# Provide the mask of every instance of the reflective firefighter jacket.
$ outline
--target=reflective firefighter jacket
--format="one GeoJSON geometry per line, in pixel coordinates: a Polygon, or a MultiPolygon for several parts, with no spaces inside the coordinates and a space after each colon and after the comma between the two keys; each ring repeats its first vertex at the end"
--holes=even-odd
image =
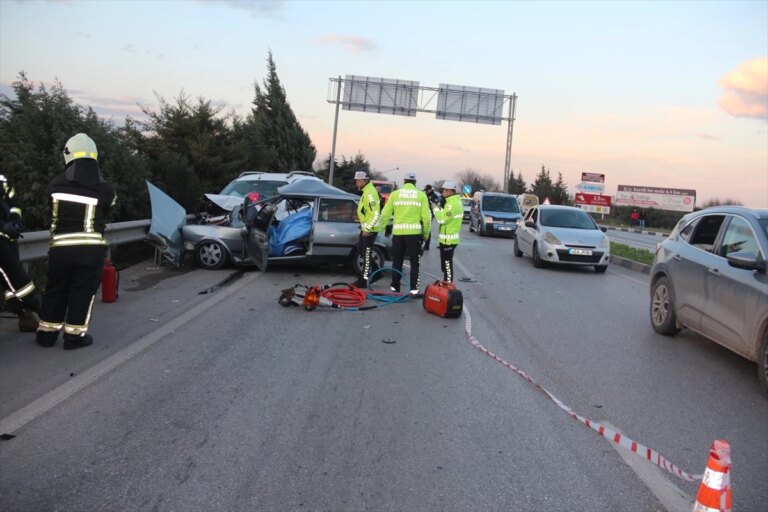
{"type": "Polygon", "coordinates": [[[425,239],[429,236],[431,225],[431,214],[427,197],[424,191],[417,189],[413,183],[406,183],[403,187],[396,190],[391,193],[381,213],[380,226],[386,226],[390,217],[394,216],[392,235],[422,235],[425,239]]]}
{"type": "Polygon", "coordinates": [[[361,226],[361,230],[365,232],[379,232],[379,227],[378,222],[381,214],[380,197],[374,185],[370,181],[362,188],[362,195],[358,204],[357,213],[361,226]]]}
{"type": "Polygon", "coordinates": [[[433,207],[435,218],[438,223],[438,243],[445,245],[458,245],[460,241],[459,233],[461,229],[463,216],[463,206],[460,195],[455,193],[445,199],[445,204],[443,208],[433,207]]]}
{"type": "Polygon", "coordinates": [[[80,159],[72,161],[65,173],[56,177],[48,184],[51,203],[52,219],[50,230],[51,236],[50,247],[81,246],[107,246],[103,235],[106,227],[105,218],[115,201],[115,195],[112,185],[102,180],[99,171],[98,163],[91,159],[80,159]]]}

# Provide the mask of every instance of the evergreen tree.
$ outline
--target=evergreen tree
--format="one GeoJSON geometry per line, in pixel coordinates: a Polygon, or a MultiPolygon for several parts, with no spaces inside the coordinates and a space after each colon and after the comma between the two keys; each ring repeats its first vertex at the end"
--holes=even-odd
{"type": "Polygon", "coordinates": [[[552,204],[566,205],[570,205],[570,201],[568,195],[567,187],[563,180],[562,173],[558,171],[558,178],[553,188],[552,195],[550,198],[552,204]]]}
{"type": "Polygon", "coordinates": [[[549,198],[550,202],[554,200],[552,198],[554,189],[550,175],[550,172],[543,164],[541,170],[537,175],[535,180],[531,186],[529,192],[535,195],[539,198],[540,204],[544,203],[545,199],[549,198]]]}
{"type": "Polygon", "coordinates": [[[290,106],[287,100],[285,91],[280,83],[271,51],[268,53],[267,66],[268,73],[263,82],[263,89],[255,82],[255,96],[250,120],[261,144],[269,157],[268,165],[272,171],[279,171],[288,172],[294,170],[307,170],[311,169],[316,156],[316,150],[307,132],[302,128],[290,106]]]}
{"type": "MultiPolygon", "coordinates": [[[[363,171],[373,178],[373,174],[371,171],[369,162],[359,150],[353,159],[348,160],[343,155],[341,162],[336,161],[334,164],[334,181],[333,185],[348,192],[359,194],[354,178],[354,172],[363,171]]],[[[319,178],[327,182],[330,169],[330,153],[316,173],[319,178]]]]}
{"type": "Polygon", "coordinates": [[[513,174],[509,181],[508,188],[508,193],[516,195],[525,193],[527,189],[527,185],[525,181],[522,176],[520,171],[516,178],[513,174]]]}

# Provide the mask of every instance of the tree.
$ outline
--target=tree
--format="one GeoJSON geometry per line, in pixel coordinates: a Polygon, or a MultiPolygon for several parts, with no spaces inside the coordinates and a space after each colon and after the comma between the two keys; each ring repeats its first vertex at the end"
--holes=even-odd
{"type": "Polygon", "coordinates": [[[478,171],[471,168],[468,168],[455,174],[454,176],[458,182],[459,186],[466,185],[470,185],[473,191],[500,191],[501,188],[494,178],[488,175],[481,175],[478,171]]]}
{"type": "Polygon", "coordinates": [[[553,188],[552,193],[550,197],[551,204],[565,205],[569,205],[570,201],[568,195],[567,187],[563,180],[562,173],[558,171],[558,178],[553,188]]]}
{"type": "Polygon", "coordinates": [[[522,176],[521,172],[519,172],[516,178],[513,174],[509,180],[508,189],[509,193],[516,195],[525,193],[527,189],[527,185],[522,176]]]}
{"type": "Polygon", "coordinates": [[[268,156],[268,165],[273,171],[310,170],[316,156],[316,150],[307,132],[302,128],[290,106],[287,100],[285,91],[280,83],[271,51],[269,51],[267,62],[267,76],[263,81],[264,90],[255,82],[255,95],[251,115],[249,120],[261,146],[268,156]]]}
{"type": "MultiPolygon", "coordinates": [[[[354,174],[359,171],[366,172],[371,178],[375,178],[370,168],[370,163],[359,150],[353,159],[348,160],[343,155],[341,162],[336,161],[334,164],[334,186],[351,193],[359,193],[354,178],[354,174]]],[[[321,167],[317,170],[317,174],[323,181],[327,181],[330,169],[330,155],[325,159],[321,167]]]]}
{"type": "Polygon", "coordinates": [[[537,175],[535,180],[531,185],[530,192],[539,198],[540,203],[543,203],[545,199],[549,198],[551,203],[554,189],[550,175],[550,171],[542,164],[541,170],[537,175]]]}

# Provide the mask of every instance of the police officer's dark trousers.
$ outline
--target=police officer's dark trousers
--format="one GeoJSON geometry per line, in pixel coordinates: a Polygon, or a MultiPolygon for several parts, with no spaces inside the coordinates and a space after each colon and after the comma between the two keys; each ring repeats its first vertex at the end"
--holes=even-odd
{"type": "Polygon", "coordinates": [[[69,247],[54,247],[49,250],[48,281],[43,300],[43,306],[40,315],[41,324],[63,324],[64,333],[77,335],[87,332],[95,296],[101,281],[106,250],[105,246],[73,246],[69,247]]]}
{"type": "Polygon", "coordinates": [[[445,281],[452,282],[454,281],[453,260],[454,253],[457,246],[455,245],[450,245],[440,244],[439,247],[440,251],[441,265],[443,272],[445,281]]]}
{"type": "MultiPolygon", "coordinates": [[[[402,272],[404,259],[407,256],[410,262],[410,290],[419,290],[419,283],[421,244],[423,239],[421,235],[393,235],[392,248],[392,256],[393,268],[402,272]]],[[[399,273],[395,272],[392,277],[392,287],[399,292],[401,277],[399,273]]]]}
{"type": "MultiPolygon", "coordinates": [[[[358,246],[364,258],[363,265],[363,273],[362,278],[366,280],[380,268],[377,262],[373,258],[373,249],[378,233],[370,232],[368,236],[364,236],[361,230],[358,242],[358,246]]],[[[376,280],[381,277],[381,274],[377,274],[373,279],[376,280]]]]}

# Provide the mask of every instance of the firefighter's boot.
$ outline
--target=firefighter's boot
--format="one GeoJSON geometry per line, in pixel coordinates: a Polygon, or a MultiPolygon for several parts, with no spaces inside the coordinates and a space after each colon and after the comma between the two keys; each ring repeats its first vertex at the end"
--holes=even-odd
{"type": "Polygon", "coordinates": [[[80,335],[69,334],[65,333],[63,346],[64,350],[73,350],[85,347],[90,345],[93,343],[93,339],[91,335],[84,333],[80,335]]]}
{"type": "Polygon", "coordinates": [[[24,310],[19,314],[18,327],[21,332],[35,332],[38,328],[39,323],[39,319],[38,314],[31,310],[24,310]]]}
{"type": "Polygon", "coordinates": [[[48,331],[38,330],[36,334],[36,341],[40,346],[48,348],[53,347],[56,343],[59,335],[59,331],[48,331]]]}

